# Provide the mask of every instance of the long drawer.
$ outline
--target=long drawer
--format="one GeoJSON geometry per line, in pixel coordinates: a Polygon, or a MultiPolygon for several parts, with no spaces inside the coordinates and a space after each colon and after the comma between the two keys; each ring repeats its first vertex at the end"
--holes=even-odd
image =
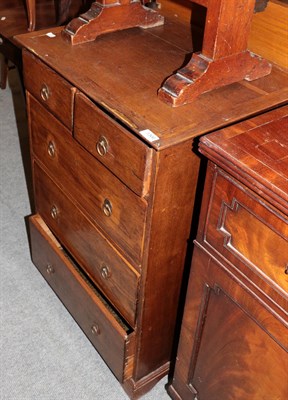
{"type": "Polygon", "coordinates": [[[73,199],[86,215],[104,231],[130,258],[135,264],[140,265],[143,247],[144,235],[147,211],[147,201],[134,193],[98,161],[75,141],[67,129],[32,97],[28,95],[28,101],[30,112],[31,149],[33,154],[47,169],[57,184],[73,199]]]}
{"type": "Polygon", "coordinates": [[[79,269],[74,265],[58,242],[38,215],[30,217],[30,227],[32,260],[41,273],[77,322],[113,372],[119,381],[122,382],[131,377],[131,373],[134,357],[134,334],[113,311],[81,273],[79,269]]]}
{"type": "Polygon", "coordinates": [[[35,200],[37,211],[60,241],[69,251],[81,266],[102,291],[109,300],[123,316],[131,326],[134,326],[135,321],[139,275],[125,260],[96,228],[59,188],[38,165],[34,163],[35,200]]]}
{"type": "MultiPolygon", "coordinates": [[[[265,280],[277,290],[283,294],[288,292],[288,277],[287,273],[288,263],[288,218],[275,210],[256,195],[244,187],[237,181],[218,168],[214,175],[213,189],[211,195],[204,235],[205,242],[222,254],[235,265],[245,264],[255,273],[265,280]]],[[[257,284],[261,285],[261,279],[257,284]]]]}

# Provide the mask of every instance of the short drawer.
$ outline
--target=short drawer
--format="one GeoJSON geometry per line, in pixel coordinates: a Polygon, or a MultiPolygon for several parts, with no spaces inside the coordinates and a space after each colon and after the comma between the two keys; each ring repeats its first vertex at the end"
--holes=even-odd
{"type": "Polygon", "coordinates": [[[60,76],[38,59],[26,51],[23,52],[24,79],[26,90],[30,92],[34,96],[70,129],[72,129],[73,119],[74,97],[76,89],[60,76]]]}
{"type": "Polygon", "coordinates": [[[85,278],[77,267],[71,260],[39,216],[36,215],[30,218],[30,231],[32,260],[36,266],[90,340],[106,362],[120,382],[122,382],[131,377],[131,373],[134,356],[134,334],[115,313],[85,278]]]}
{"type": "Polygon", "coordinates": [[[71,201],[36,163],[34,163],[35,200],[37,213],[39,213],[51,230],[70,253],[102,291],[108,299],[122,315],[132,327],[135,325],[135,321],[139,275],[119,254],[107,240],[71,201]]]}
{"type": "Polygon", "coordinates": [[[147,211],[147,204],[146,200],[138,196],[133,192],[95,158],[78,144],[72,136],[64,129],[62,124],[34,99],[30,95],[29,100],[31,139],[31,147],[33,155],[46,167],[53,179],[87,216],[102,229],[118,248],[122,249],[125,255],[129,256],[133,262],[140,266],[142,254],[147,211]]]}
{"type": "Polygon", "coordinates": [[[243,263],[270,283],[276,285],[284,293],[288,291],[288,218],[270,206],[254,193],[243,186],[237,181],[220,169],[216,169],[209,205],[204,236],[205,242],[213,247],[236,265],[243,263]]]}
{"type": "Polygon", "coordinates": [[[85,148],[107,167],[136,193],[141,196],[147,194],[149,188],[151,169],[151,160],[153,150],[136,138],[119,124],[103,112],[94,104],[82,94],[77,93],[75,100],[74,136],[85,148]]]}

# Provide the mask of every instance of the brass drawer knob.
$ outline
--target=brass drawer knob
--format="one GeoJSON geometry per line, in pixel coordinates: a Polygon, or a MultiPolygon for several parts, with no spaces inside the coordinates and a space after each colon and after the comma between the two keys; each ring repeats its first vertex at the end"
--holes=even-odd
{"type": "Polygon", "coordinates": [[[55,219],[57,218],[58,214],[58,210],[56,206],[54,204],[51,208],[50,213],[52,218],[55,219]]]}
{"type": "Polygon", "coordinates": [[[40,91],[40,95],[42,99],[42,100],[46,102],[49,99],[50,95],[48,86],[45,84],[43,84],[40,91]]]}
{"type": "Polygon", "coordinates": [[[111,202],[107,199],[105,199],[103,204],[102,209],[104,213],[107,217],[110,217],[112,214],[112,206],[111,202]]]}
{"type": "Polygon", "coordinates": [[[100,272],[101,272],[101,277],[106,280],[110,278],[111,276],[111,271],[109,267],[105,265],[103,265],[100,272]]]}
{"type": "Polygon", "coordinates": [[[50,275],[54,273],[55,272],[54,268],[51,264],[47,264],[46,269],[47,274],[50,275]]]}
{"type": "Polygon", "coordinates": [[[96,149],[98,154],[101,156],[103,156],[107,154],[108,150],[108,142],[107,140],[104,136],[100,136],[98,141],[96,145],[96,149]]]}
{"type": "Polygon", "coordinates": [[[96,324],[94,324],[91,328],[91,330],[92,334],[97,336],[98,335],[100,334],[100,329],[98,325],[96,324]]]}
{"type": "Polygon", "coordinates": [[[52,159],[55,155],[55,146],[53,142],[51,141],[49,141],[47,149],[49,155],[52,159]]]}

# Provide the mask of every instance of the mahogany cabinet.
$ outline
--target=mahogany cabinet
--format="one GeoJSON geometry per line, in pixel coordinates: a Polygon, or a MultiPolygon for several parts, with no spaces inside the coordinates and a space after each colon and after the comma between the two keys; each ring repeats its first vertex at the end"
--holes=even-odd
{"type": "Polygon", "coordinates": [[[169,3],[163,2],[161,11],[166,19],[163,26],[145,30],[138,28],[102,35],[92,42],[73,46],[62,38],[61,28],[25,34],[17,37],[18,43],[25,48],[23,57],[34,184],[35,214],[30,218],[32,258],[35,264],[104,359],[131,398],[135,398],[148,391],[169,369],[173,345],[180,289],[190,235],[195,195],[198,180],[200,159],[197,153],[195,138],[201,135],[281,104],[287,100],[287,87],[282,85],[288,74],[274,66],[270,75],[253,82],[239,82],[203,95],[190,105],[173,109],[158,99],[157,91],[166,77],[178,68],[191,49],[191,26],[169,3]]]}
{"type": "Polygon", "coordinates": [[[200,150],[209,160],[199,227],[195,245],[174,376],[169,392],[173,399],[224,400],[262,400],[275,399],[283,400],[288,397],[288,322],[287,317],[288,289],[288,108],[287,106],[206,136],[200,141],[200,150]]]}

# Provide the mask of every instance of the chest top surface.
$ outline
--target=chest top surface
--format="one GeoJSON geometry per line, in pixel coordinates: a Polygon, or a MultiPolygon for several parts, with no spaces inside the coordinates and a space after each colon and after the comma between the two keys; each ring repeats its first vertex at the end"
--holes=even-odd
{"type": "Polygon", "coordinates": [[[245,180],[261,195],[264,194],[276,207],[280,207],[287,215],[288,213],[288,115],[288,105],[275,110],[211,134],[201,138],[200,151],[206,155],[212,160],[221,166],[245,180]]]}
{"type": "Polygon", "coordinates": [[[192,51],[192,40],[191,27],[187,13],[185,18],[181,17],[182,14],[169,8],[169,3],[163,2],[161,11],[165,18],[164,26],[148,29],[135,28],[103,35],[99,37],[93,42],[73,46],[64,40],[61,34],[62,27],[53,29],[53,35],[47,35],[48,31],[40,31],[18,36],[17,41],[89,97],[97,104],[157,150],[182,142],[264,111],[287,101],[288,95],[287,73],[274,66],[270,75],[252,82],[244,81],[238,82],[199,96],[192,104],[174,108],[162,102],[157,96],[157,92],[164,80],[182,65],[192,51]],[[147,130],[151,131],[155,136],[146,136],[147,130]]]}

